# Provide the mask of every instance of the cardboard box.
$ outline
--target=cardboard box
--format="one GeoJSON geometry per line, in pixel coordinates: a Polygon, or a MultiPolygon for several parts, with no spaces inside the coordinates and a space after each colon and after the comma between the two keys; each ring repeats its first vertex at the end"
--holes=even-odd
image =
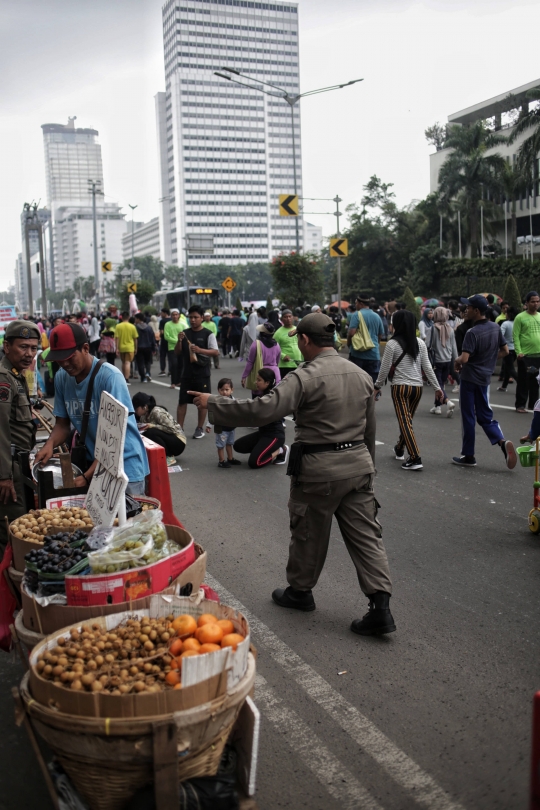
{"type": "MultiPolygon", "coordinates": [[[[140,598],[130,603],[123,602],[115,604],[96,606],[73,606],[52,604],[47,606],[41,606],[22,586],[21,591],[23,614],[23,624],[29,630],[46,635],[52,634],[69,625],[83,623],[98,616],[104,616],[134,610],[149,609],[151,597],[140,598]]],[[[207,555],[200,545],[195,544],[196,561],[181,573],[171,585],[165,589],[164,594],[178,594],[180,589],[188,585],[192,586],[191,594],[197,594],[204,580],[206,573],[207,555]]]]}
{"type": "MultiPolygon", "coordinates": [[[[44,705],[56,708],[60,712],[86,717],[147,717],[176,712],[202,705],[223,695],[240,681],[248,671],[249,655],[249,626],[242,614],[228,607],[204,600],[198,594],[193,597],[180,597],[159,595],[152,597],[149,610],[133,611],[95,618],[91,621],[110,631],[126,619],[135,617],[177,615],[187,613],[196,616],[206,613],[212,613],[220,618],[230,618],[236,629],[247,636],[234,652],[231,647],[206,655],[183,658],[182,673],[182,689],[167,688],[164,692],[117,695],[86,692],[75,692],[42,677],[37,673],[36,665],[41,654],[56,647],[59,636],[69,639],[71,628],[81,629],[79,623],[46,638],[31,651],[29,658],[30,667],[29,684],[33,698],[44,705]],[[232,671],[235,676],[231,682],[232,671]]],[[[209,715],[213,710],[208,706],[209,715]]]]}
{"type": "Polygon", "coordinates": [[[168,538],[179,545],[178,552],[149,565],[110,574],[82,575],[65,576],[65,583],[68,606],[83,606],[87,607],[130,602],[161,592],[170,586],[184,570],[196,561],[194,538],[184,529],[174,526],[166,526],[168,538]]]}

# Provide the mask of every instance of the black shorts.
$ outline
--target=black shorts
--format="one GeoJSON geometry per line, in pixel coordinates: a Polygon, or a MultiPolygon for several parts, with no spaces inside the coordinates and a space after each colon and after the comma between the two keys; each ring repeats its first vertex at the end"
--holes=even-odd
{"type": "Polygon", "coordinates": [[[211,377],[202,377],[200,378],[182,378],[180,384],[179,405],[188,404],[193,404],[193,396],[186,393],[189,391],[196,391],[200,393],[211,394],[211,377]]]}

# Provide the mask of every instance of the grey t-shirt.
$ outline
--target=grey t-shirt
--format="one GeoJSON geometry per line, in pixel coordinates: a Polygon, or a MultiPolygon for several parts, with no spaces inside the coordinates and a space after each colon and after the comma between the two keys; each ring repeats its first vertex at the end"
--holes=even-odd
{"type": "Polygon", "coordinates": [[[483,320],[467,331],[463,342],[462,351],[470,355],[467,363],[463,365],[461,373],[462,380],[484,386],[489,385],[496,363],[499,350],[507,344],[498,324],[487,320],[483,320]]]}

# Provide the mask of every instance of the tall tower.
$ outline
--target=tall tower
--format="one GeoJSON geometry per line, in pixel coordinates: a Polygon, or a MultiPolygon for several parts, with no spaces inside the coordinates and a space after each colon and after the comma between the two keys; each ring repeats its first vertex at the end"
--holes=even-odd
{"type": "MultiPolygon", "coordinates": [[[[201,257],[201,261],[233,264],[268,260],[279,251],[295,250],[296,241],[295,218],[279,217],[278,194],[293,192],[293,145],[290,106],[284,101],[215,77],[214,72],[225,66],[283,88],[291,95],[299,92],[298,12],[296,4],[254,2],[241,0],[183,0],[181,6],[170,0],[163,7],[163,24],[166,91],[156,96],[161,191],[160,230],[162,258],[169,263],[183,265],[184,236],[192,234],[213,234],[215,250],[213,257],[201,257]]],[[[301,196],[300,111],[295,106],[294,121],[298,192],[301,196]]]]}
{"type": "MultiPolygon", "coordinates": [[[[60,291],[70,288],[77,290],[80,279],[94,275],[92,205],[89,180],[94,180],[101,195],[104,191],[101,146],[97,141],[98,131],[91,128],[75,128],[75,117],[70,117],[67,124],[42,124],[44,147],[47,196],[52,220],[53,246],[49,286],[60,291]]],[[[122,238],[126,229],[125,217],[116,203],[104,202],[103,196],[97,196],[98,242],[99,259],[118,264],[122,262],[122,238]]]]}

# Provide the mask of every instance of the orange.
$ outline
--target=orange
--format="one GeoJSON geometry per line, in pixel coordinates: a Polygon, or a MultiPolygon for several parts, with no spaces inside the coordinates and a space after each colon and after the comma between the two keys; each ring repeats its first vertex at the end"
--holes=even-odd
{"type": "Polygon", "coordinates": [[[195,638],[188,637],[183,643],[183,651],[194,651],[198,652],[201,645],[199,641],[195,638]]]}
{"type": "Polygon", "coordinates": [[[180,675],[178,670],[171,670],[166,676],[165,681],[170,685],[174,686],[180,683],[180,675]]]}
{"type": "Polygon", "coordinates": [[[217,651],[222,648],[218,644],[210,643],[206,643],[201,646],[199,650],[199,654],[205,654],[217,651]]]}
{"type": "Polygon", "coordinates": [[[232,633],[223,637],[221,644],[221,648],[228,647],[232,647],[236,651],[238,644],[244,640],[243,636],[237,633],[232,633]]]}
{"type": "Polygon", "coordinates": [[[236,632],[233,623],[228,619],[221,619],[216,623],[222,628],[224,635],[230,634],[236,632]]]}
{"type": "Polygon", "coordinates": [[[175,684],[173,688],[173,689],[177,690],[182,688],[182,685],[180,681],[179,683],[175,684]]]}
{"type": "Polygon", "coordinates": [[[169,654],[175,657],[179,655],[183,650],[183,644],[182,639],[178,638],[173,640],[169,647],[169,654]]]}
{"type": "Polygon", "coordinates": [[[216,617],[212,614],[206,613],[208,614],[202,614],[198,619],[197,623],[198,627],[201,627],[206,624],[211,622],[215,623],[217,621],[216,617]]]}
{"type": "Polygon", "coordinates": [[[198,651],[192,650],[188,650],[183,652],[178,660],[180,664],[180,668],[182,665],[182,660],[185,658],[199,655],[198,651]]]}
{"type": "Polygon", "coordinates": [[[197,628],[197,624],[193,616],[186,614],[175,617],[172,623],[172,627],[176,632],[178,636],[184,636],[194,634],[197,628]]]}
{"type": "Polygon", "coordinates": [[[196,635],[197,639],[203,644],[208,643],[220,643],[224,635],[223,630],[216,622],[211,622],[205,625],[204,625],[197,630],[196,635]]]}
{"type": "Polygon", "coordinates": [[[179,669],[179,665],[180,666],[177,659],[175,658],[173,658],[170,665],[172,671],[173,670],[179,669]]]}

